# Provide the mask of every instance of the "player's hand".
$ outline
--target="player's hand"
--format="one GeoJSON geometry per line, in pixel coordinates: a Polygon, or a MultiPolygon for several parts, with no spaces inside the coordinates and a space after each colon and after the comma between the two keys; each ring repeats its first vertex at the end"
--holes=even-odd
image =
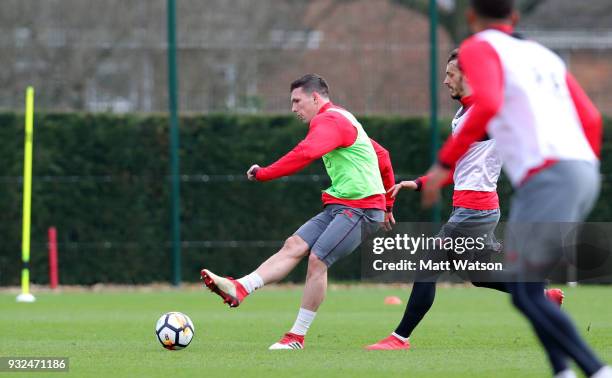
{"type": "Polygon", "coordinates": [[[422,195],[422,207],[429,208],[439,201],[440,195],[440,188],[442,187],[442,183],[446,180],[450,172],[450,170],[443,167],[438,164],[434,164],[427,173],[427,181],[421,189],[422,195]]]}
{"type": "Polygon", "coordinates": [[[403,181],[397,184],[396,184],[387,191],[387,193],[391,193],[391,198],[395,198],[399,191],[402,189],[417,190],[418,186],[415,181],[403,181]]]}
{"type": "Polygon", "coordinates": [[[394,224],[395,226],[396,222],[394,218],[392,210],[391,211],[385,212],[385,217],[382,226],[385,231],[391,231],[394,224]]]}
{"type": "Polygon", "coordinates": [[[249,181],[257,181],[256,177],[256,173],[259,168],[260,170],[260,166],[256,164],[253,164],[248,170],[246,174],[249,181]]]}

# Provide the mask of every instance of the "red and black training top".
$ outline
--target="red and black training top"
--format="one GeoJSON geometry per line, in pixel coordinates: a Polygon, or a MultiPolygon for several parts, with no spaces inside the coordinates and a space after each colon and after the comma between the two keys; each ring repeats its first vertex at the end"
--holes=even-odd
{"type": "MultiPolygon", "coordinates": [[[[294,174],[303,169],[311,163],[337,148],[346,148],[355,143],[358,134],[357,130],[346,117],[335,111],[330,112],[326,111],[332,107],[341,108],[329,102],[321,108],[317,115],[311,120],[306,137],[294,147],[291,151],[270,165],[259,169],[256,173],[256,179],[260,181],[267,181],[294,174]]],[[[349,199],[337,198],[323,192],[322,197],[323,205],[338,204],[355,208],[391,210],[394,200],[390,195],[378,194],[360,199],[349,199]]],[[[395,179],[389,152],[375,141],[371,140],[374,149],[377,154],[379,169],[385,190],[390,189],[395,183],[395,179]]]]}

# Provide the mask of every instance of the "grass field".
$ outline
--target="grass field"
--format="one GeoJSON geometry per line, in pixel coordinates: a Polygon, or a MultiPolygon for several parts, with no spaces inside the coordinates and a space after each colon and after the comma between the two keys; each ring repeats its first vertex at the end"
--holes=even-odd
{"type": "MultiPolygon", "coordinates": [[[[439,288],[435,305],[411,338],[413,349],[408,351],[372,352],[362,350],[362,346],[385,336],[392,331],[403,311],[403,306],[382,305],[387,294],[407,298],[408,289],[385,287],[355,287],[332,288],[309,334],[304,351],[268,351],[267,347],[278,339],[293,323],[301,296],[300,288],[274,288],[261,290],[237,309],[229,309],[221,305],[220,300],[208,292],[188,290],[149,292],[107,292],[39,293],[35,304],[16,304],[14,293],[0,292],[0,321],[2,332],[0,356],[70,356],[70,376],[87,377],[255,377],[319,376],[324,377],[383,377],[396,376],[439,377],[541,377],[550,375],[545,357],[525,322],[511,307],[506,296],[488,290],[468,287],[439,288]],[[155,339],[154,326],[160,314],[174,310],[184,312],[192,318],[196,328],[195,338],[186,350],[173,352],[164,350],[155,339]]],[[[584,287],[566,288],[566,309],[570,312],[582,333],[604,359],[612,362],[612,287],[584,287]]],[[[67,373],[48,373],[58,377],[67,373]]],[[[36,373],[36,377],[47,375],[36,373]]]]}

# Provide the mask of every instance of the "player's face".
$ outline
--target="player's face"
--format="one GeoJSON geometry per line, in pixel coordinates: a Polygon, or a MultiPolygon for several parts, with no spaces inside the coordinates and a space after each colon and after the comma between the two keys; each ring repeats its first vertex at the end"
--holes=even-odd
{"type": "Polygon", "coordinates": [[[458,100],[462,98],[465,94],[464,83],[462,72],[459,70],[456,59],[448,63],[446,69],[446,74],[444,84],[448,87],[450,95],[453,99],[458,100]]]}
{"type": "Polygon", "coordinates": [[[306,123],[310,122],[318,112],[318,106],[315,92],[308,94],[304,92],[302,88],[297,88],[292,91],[291,96],[292,112],[302,121],[306,123]]]}

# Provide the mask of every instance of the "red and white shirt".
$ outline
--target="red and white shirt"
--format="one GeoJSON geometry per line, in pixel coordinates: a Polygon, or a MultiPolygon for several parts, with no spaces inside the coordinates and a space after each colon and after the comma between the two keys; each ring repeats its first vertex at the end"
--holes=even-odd
{"type": "Polygon", "coordinates": [[[460,47],[459,63],[473,91],[474,104],[460,131],[449,138],[439,153],[439,162],[449,168],[454,166],[475,141],[479,140],[488,133],[493,138],[507,174],[515,187],[520,185],[532,175],[560,160],[597,161],[600,152],[602,128],[601,115],[566,68],[562,60],[548,49],[535,42],[511,36],[512,28],[506,25],[501,26],[480,32],[467,39],[460,47]]]}
{"type": "MultiPolygon", "coordinates": [[[[502,164],[496,149],[496,141],[485,137],[484,140],[473,142],[466,153],[458,160],[453,171],[445,183],[450,184],[454,183],[453,206],[478,210],[491,210],[499,208],[499,200],[497,192],[497,183],[500,173],[502,164]]],[[[473,103],[471,95],[461,99],[462,106],[456,114],[451,124],[452,134],[456,134],[460,131],[469,115],[473,103]]],[[[427,181],[427,177],[421,177],[417,180],[420,187],[427,181]]]]}

